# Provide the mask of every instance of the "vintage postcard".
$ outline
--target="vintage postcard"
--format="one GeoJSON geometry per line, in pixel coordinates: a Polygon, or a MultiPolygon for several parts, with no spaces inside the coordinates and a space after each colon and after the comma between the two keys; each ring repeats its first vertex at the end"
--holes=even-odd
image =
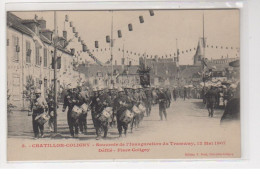
{"type": "Polygon", "coordinates": [[[210,159],[241,158],[240,101],[240,13],[239,9],[221,9],[165,10],[154,9],[136,10],[112,10],[60,11],[7,11],[6,35],[7,67],[7,120],[8,124],[7,147],[7,161],[85,160],[156,159],[210,159]]]}

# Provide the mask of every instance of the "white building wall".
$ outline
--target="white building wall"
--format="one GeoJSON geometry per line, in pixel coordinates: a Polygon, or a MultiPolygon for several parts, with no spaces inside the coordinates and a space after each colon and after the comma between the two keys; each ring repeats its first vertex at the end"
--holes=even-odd
{"type": "MultiPolygon", "coordinates": [[[[54,50],[53,46],[45,43],[39,43],[35,41],[31,37],[13,29],[14,28],[7,27],[7,88],[11,96],[10,101],[19,109],[28,109],[28,103],[23,97],[23,91],[25,90],[26,82],[27,77],[31,75],[35,81],[35,85],[40,79],[42,83],[39,87],[44,95],[46,87],[44,89],[44,82],[47,81],[47,89],[49,89],[51,85],[54,78],[54,72],[51,65],[52,61],[52,55],[51,51],[55,51],[54,50]],[[30,42],[31,54],[30,58],[31,62],[26,62],[26,52],[27,54],[26,46],[26,42],[30,42]],[[40,45],[39,55],[41,60],[40,65],[36,65],[36,45],[40,45]],[[48,49],[47,50],[47,67],[44,66],[44,48],[48,49]],[[18,44],[20,47],[20,52],[16,52],[15,47],[18,44]]],[[[57,82],[68,84],[69,83],[77,83],[79,75],[77,71],[73,70],[72,61],[73,61],[73,57],[67,53],[63,53],[59,50],[57,50],[57,56],[62,55],[61,62],[61,69],[57,71],[57,82]]]]}

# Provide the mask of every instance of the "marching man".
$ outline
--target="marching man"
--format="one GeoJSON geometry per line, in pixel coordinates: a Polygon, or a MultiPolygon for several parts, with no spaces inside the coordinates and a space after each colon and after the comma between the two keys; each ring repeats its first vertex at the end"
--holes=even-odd
{"type": "Polygon", "coordinates": [[[166,110],[167,100],[166,94],[164,92],[162,87],[161,89],[160,87],[158,96],[159,106],[159,110],[160,120],[163,120],[163,114],[164,116],[167,121],[167,114],[166,110]]]}
{"type": "Polygon", "coordinates": [[[73,118],[71,114],[72,114],[72,110],[74,106],[76,103],[76,102],[72,89],[71,85],[68,85],[67,95],[65,95],[64,99],[63,110],[61,111],[65,112],[66,108],[68,107],[67,117],[67,121],[69,126],[70,133],[72,137],[78,137],[78,122],[73,118]],[[74,131],[75,128],[75,133],[74,131]]]}
{"type": "Polygon", "coordinates": [[[44,125],[39,124],[36,119],[36,117],[42,114],[48,110],[48,106],[46,101],[45,101],[44,97],[41,96],[41,92],[40,90],[36,90],[35,94],[35,98],[32,102],[31,105],[31,109],[29,109],[33,112],[32,115],[32,122],[33,126],[34,138],[37,139],[44,136],[44,125]],[[39,134],[39,129],[40,131],[40,137],[39,134]]]}

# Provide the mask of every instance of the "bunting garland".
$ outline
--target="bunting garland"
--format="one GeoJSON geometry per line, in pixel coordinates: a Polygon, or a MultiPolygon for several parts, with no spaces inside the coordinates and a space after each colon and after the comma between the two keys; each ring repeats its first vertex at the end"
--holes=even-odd
{"type": "MultiPolygon", "coordinates": [[[[106,43],[110,43],[110,46],[108,49],[99,47],[99,42],[98,40],[94,41],[94,48],[91,53],[84,41],[80,35],[79,32],[76,31],[76,27],[73,25],[73,21],[69,21],[69,16],[65,14],[65,22],[68,22],[70,27],[71,27],[75,38],[77,38],[78,44],[79,42],[82,46],[82,51],[81,49],[80,53],[85,52],[89,53],[88,54],[97,64],[102,65],[101,61],[100,61],[92,54],[96,51],[97,52],[110,51],[110,47],[113,46],[113,41],[115,41],[110,38],[110,35],[105,36],[105,41],[106,43]]],[[[170,58],[177,55],[189,53],[197,50],[196,46],[195,48],[184,49],[181,51],[177,51],[177,54],[175,53],[166,54],[158,58],[170,58]]],[[[121,48],[117,48],[119,49],[115,49],[119,52],[125,52],[129,55],[140,56],[140,55],[145,56],[148,58],[152,58],[156,57],[150,54],[143,54],[129,50],[125,50],[121,48]]],[[[239,53],[239,48],[233,47],[213,45],[209,45],[204,46],[208,48],[223,49],[232,49],[230,50],[236,49],[239,53]]],[[[129,32],[134,31],[133,28],[133,24],[128,22],[127,27],[129,32]]],[[[116,30],[118,39],[119,39],[123,37],[122,30],[118,29],[120,30],[116,30]]],[[[140,24],[141,24],[145,23],[144,18],[141,14],[138,18],[140,24]]],[[[154,12],[153,10],[149,10],[149,12],[150,16],[154,16],[154,12]]],[[[71,49],[71,53],[74,58],[75,54],[75,50],[71,49]]],[[[63,31],[63,35],[67,37],[67,31],[63,31]]],[[[136,61],[129,58],[132,61],[136,61]]],[[[82,60],[82,58],[79,59],[82,60]]]]}

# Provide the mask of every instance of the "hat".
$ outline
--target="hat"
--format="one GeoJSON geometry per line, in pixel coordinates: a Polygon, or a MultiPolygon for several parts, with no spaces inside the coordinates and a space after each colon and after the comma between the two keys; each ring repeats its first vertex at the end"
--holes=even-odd
{"type": "Polygon", "coordinates": [[[230,87],[231,88],[235,89],[237,86],[236,84],[231,84],[230,87]]]}
{"type": "Polygon", "coordinates": [[[104,90],[104,87],[103,86],[99,86],[98,89],[98,91],[100,91],[104,90]]]}
{"type": "Polygon", "coordinates": [[[71,85],[71,89],[76,89],[77,88],[77,84],[73,83],[71,85]]]}
{"type": "Polygon", "coordinates": [[[123,88],[119,87],[118,90],[119,92],[123,92],[124,91],[123,88]]]}
{"type": "Polygon", "coordinates": [[[68,84],[67,87],[67,89],[72,89],[72,85],[70,84],[68,84]]]}
{"type": "Polygon", "coordinates": [[[97,90],[96,87],[93,87],[92,90],[94,92],[98,91],[97,90]]]}
{"type": "Polygon", "coordinates": [[[36,89],[35,94],[41,94],[41,90],[40,89],[36,89]]]}

